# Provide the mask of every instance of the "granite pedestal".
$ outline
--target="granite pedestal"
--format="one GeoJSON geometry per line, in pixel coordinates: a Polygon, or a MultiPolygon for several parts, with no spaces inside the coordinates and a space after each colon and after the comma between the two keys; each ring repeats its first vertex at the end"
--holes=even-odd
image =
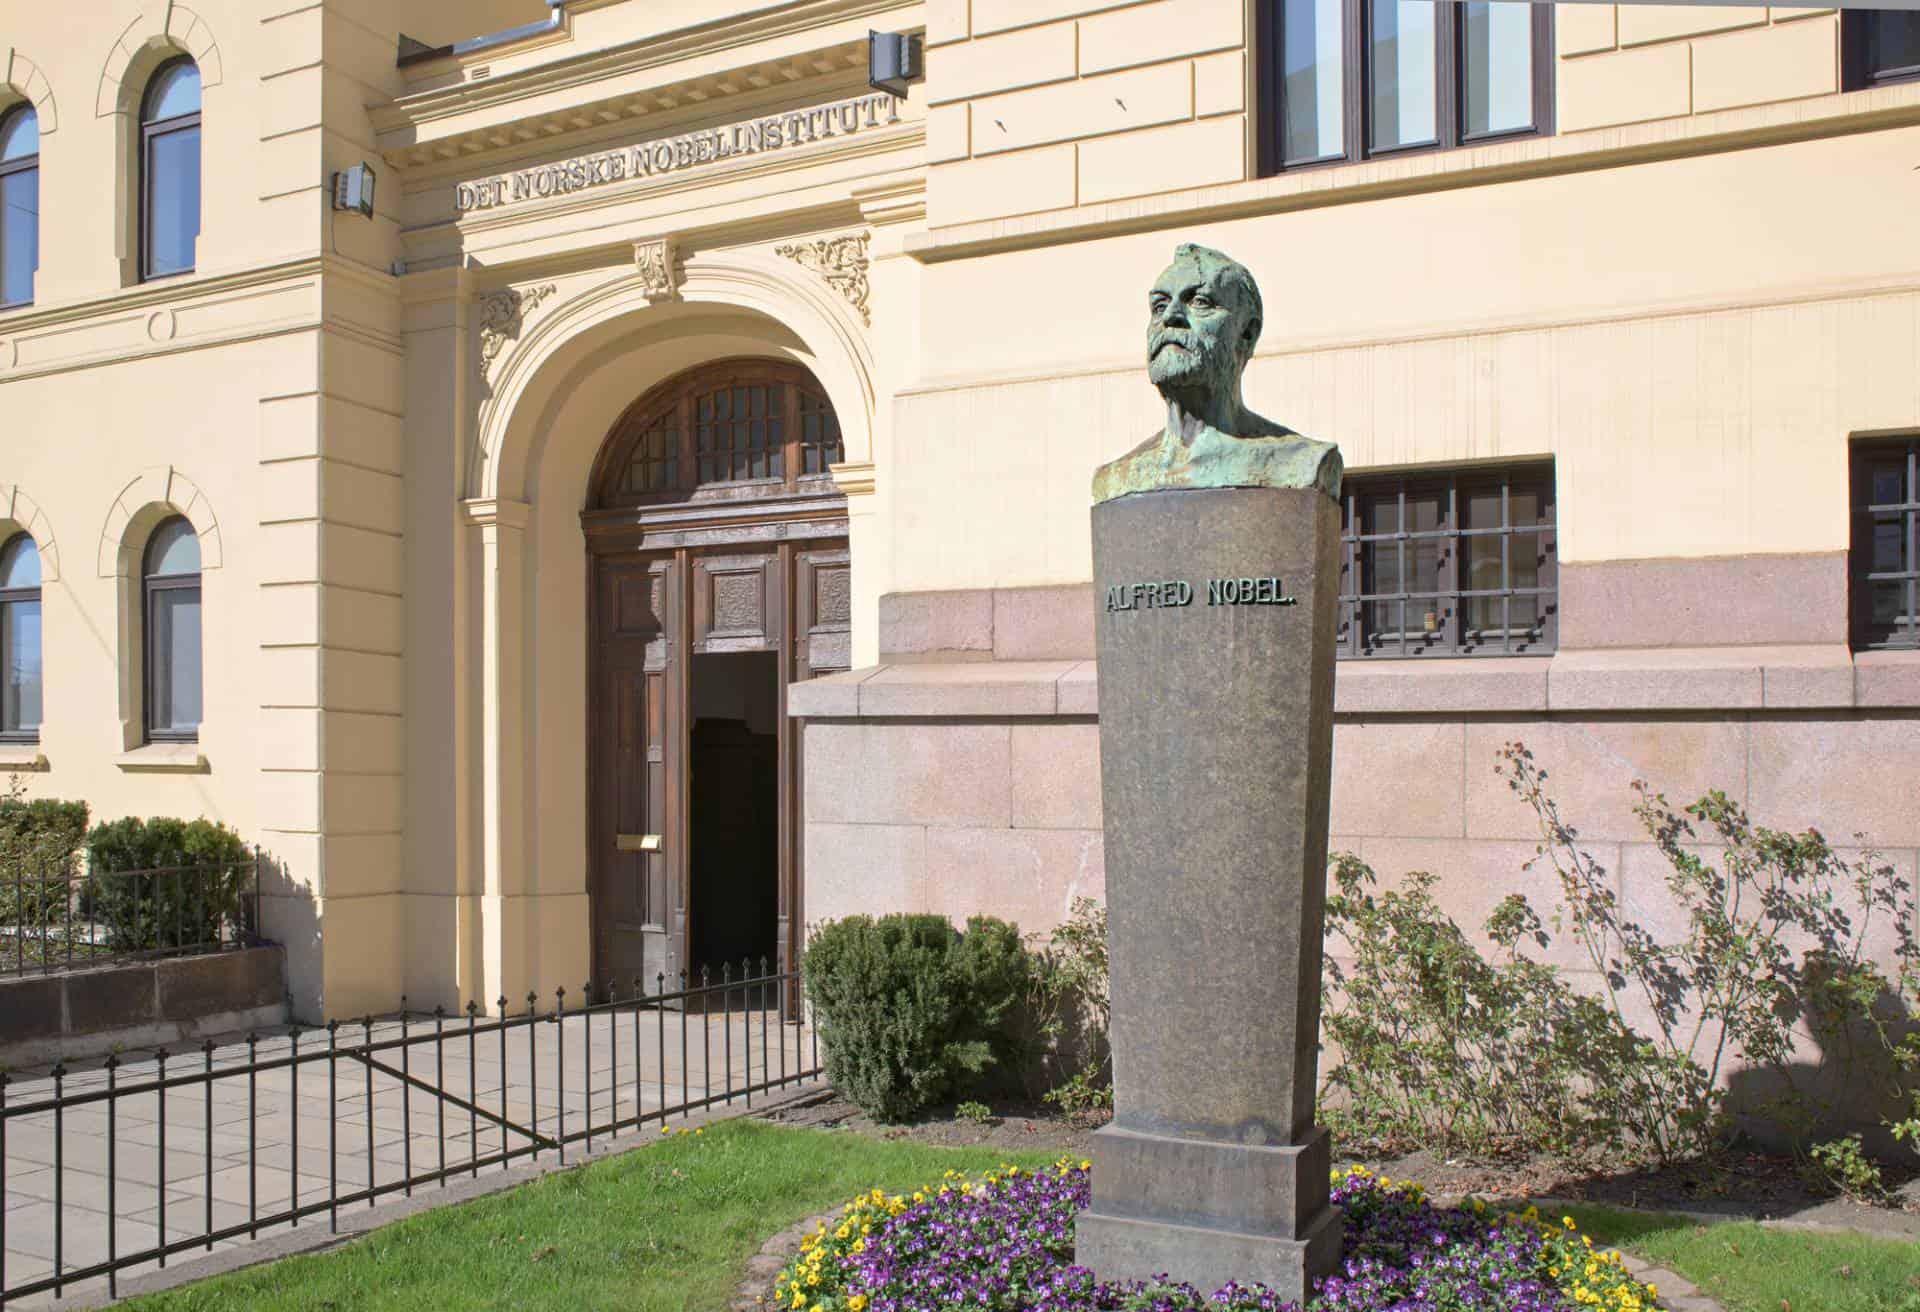
{"type": "Polygon", "coordinates": [[[1078,1219],[1076,1259],[1107,1280],[1168,1274],[1210,1292],[1230,1280],[1264,1283],[1295,1299],[1338,1262],[1339,1214],[1329,1206],[1329,1143],[1313,1119],[1320,1006],[1340,513],[1324,490],[1247,487],[1146,491],[1099,503],[1093,513],[1116,1119],[1096,1136],[1092,1206],[1078,1219]]]}

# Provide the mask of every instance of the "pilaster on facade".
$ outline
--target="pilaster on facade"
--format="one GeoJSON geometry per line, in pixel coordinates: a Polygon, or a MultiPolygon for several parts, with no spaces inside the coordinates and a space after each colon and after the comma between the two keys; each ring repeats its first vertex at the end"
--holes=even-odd
{"type": "Polygon", "coordinates": [[[526,729],[529,713],[526,667],[526,530],[531,518],[531,504],[513,499],[489,498],[465,501],[462,513],[478,539],[481,602],[479,659],[482,775],[480,782],[480,886],[475,897],[463,897],[463,914],[471,917],[472,942],[462,945],[475,955],[458,969],[463,990],[486,1003],[501,997],[515,998],[533,979],[527,948],[533,927],[529,902],[528,759],[526,729]]]}
{"type": "Polygon", "coordinates": [[[405,958],[405,660],[406,542],[403,356],[393,331],[399,298],[351,280],[338,288],[337,319],[318,328],[305,386],[259,398],[256,531],[259,624],[259,830],[271,871],[267,891],[286,930],[297,1015],[313,1020],[391,1006],[405,958]]]}

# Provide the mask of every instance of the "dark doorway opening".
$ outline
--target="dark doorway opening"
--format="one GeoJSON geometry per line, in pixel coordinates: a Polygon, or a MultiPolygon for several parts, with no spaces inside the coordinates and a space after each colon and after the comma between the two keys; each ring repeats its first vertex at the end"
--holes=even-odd
{"type": "Polygon", "coordinates": [[[690,799],[691,967],[695,978],[703,967],[717,977],[726,963],[738,971],[743,961],[778,960],[779,799],[778,774],[779,659],[775,651],[695,654],[692,661],[691,795],[690,799]]]}

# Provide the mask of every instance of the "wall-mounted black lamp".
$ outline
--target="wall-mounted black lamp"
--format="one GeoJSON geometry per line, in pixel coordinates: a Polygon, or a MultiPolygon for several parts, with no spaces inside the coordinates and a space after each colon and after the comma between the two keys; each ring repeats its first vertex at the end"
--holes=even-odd
{"type": "Polygon", "coordinates": [[[886,33],[869,30],[869,85],[903,99],[907,96],[909,85],[923,78],[923,40],[919,35],[900,33],[886,33]]]}
{"type": "Polygon", "coordinates": [[[353,211],[369,218],[373,217],[376,176],[370,165],[362,163],[337,172],[333,176],[332,208],[337,211],[353,211]]]}

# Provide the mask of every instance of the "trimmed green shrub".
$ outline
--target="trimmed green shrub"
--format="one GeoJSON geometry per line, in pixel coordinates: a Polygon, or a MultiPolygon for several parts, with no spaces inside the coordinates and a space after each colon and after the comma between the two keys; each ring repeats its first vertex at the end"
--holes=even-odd
{"type": "Polygon", "coordinates": [[[108,945],[118,950],[137,951],[184,947],[220,941],[224,924],[238,934],[252,931],[251,910],[243,899],[255,876],[255,854],[233,829],[213,821],[129,817],[96,826],[86,837],[90,874],[86,892],[89,914],[106,929],[108,945]]]}
{"type": "Polygon", "coordinates": [[[815,932],[803,962],[805,986],[825,1048],[827,1077],[862,1109],[884,1123],[908,1119],[978,1081],[1008,1055],[1003,1022],[1027,987],[1030,964],[1016,927],[986,916],[969,919],[964,933],[956,933],[946,918],[933,915],[892,915],[879,918],[856,916],[823,925],[815,932]]]}
{"type": "Polygon", "coordinates": [[[30,927],[63,922],[69,886],[78,867],[78,855],[87,830],[88,808],[84,802],[44,798],[26,799],[23,785],[15,778],[0,799],[0,925],[30,927]]]}

